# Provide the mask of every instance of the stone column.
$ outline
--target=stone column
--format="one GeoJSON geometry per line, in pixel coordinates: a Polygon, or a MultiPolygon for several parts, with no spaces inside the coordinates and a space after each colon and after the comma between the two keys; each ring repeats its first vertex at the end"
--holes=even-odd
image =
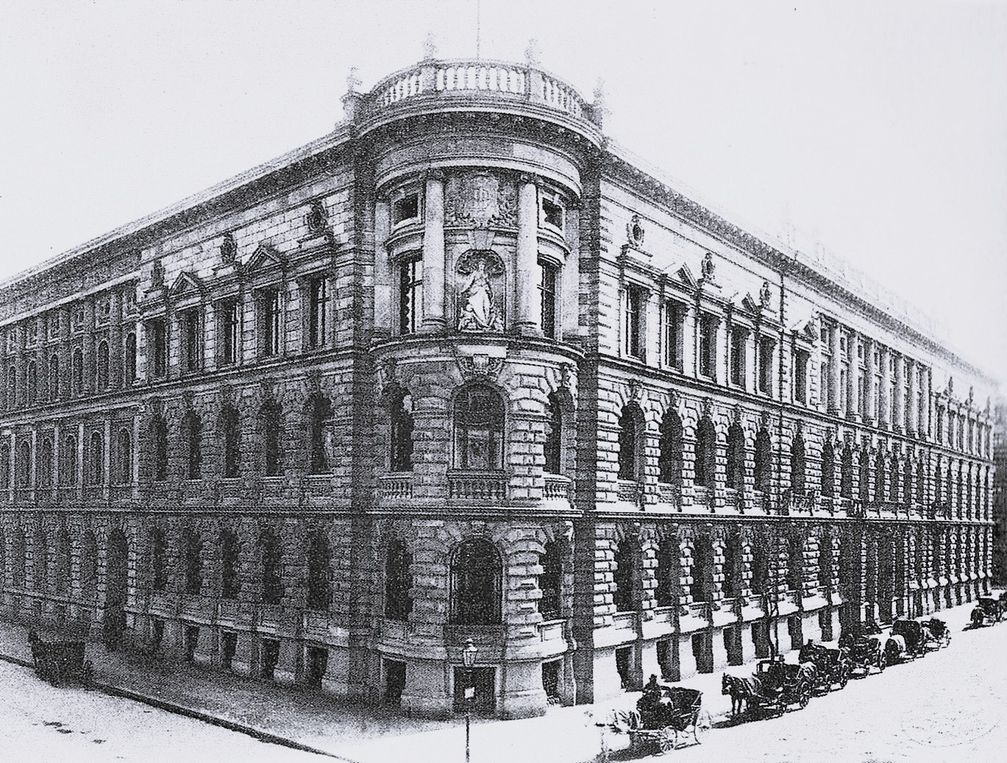
{"type": "Polygon", "coordinates": [[[385,241],[388,237],[390,228],[389,205],[387,198],[378,198],[375,203],[374,220],[375,243],[374,250],[374,332],[377,337],[384,337],[396,329],[397,313],[393,309],[394,277],[385,246],[385,241]]]}
{"type": "Polygon", "coordinates": [[[856,351],[857,337],[854,332],[849,332],[847,339],[848,356],[847,395],[846,419],[856,420],[861,410],[861,404],[858,397],[858,381],[860,370],[856,351]]]}
{"type": "Polygon", "coordinates": [[[882,345],[880,355],[881,375],[879,395],[879,408],[877,417],[879,426],[891,426],[893,422],[891,415],[890,384],[890,350],[882,345]]]}
{"type": "Polygon", "coordinates": [[[909,398],[906,402],[908,416],[907,417],[907,434],[915,435],[919,430],[920,426],[918,412],[918,376],[919,372],[914,361],[910,359],[906,359],[906,371],[909,383],[908,392],[909,398]]]}
{"type": "Polygon", "coordinates": [[[839,381],[840,377],[839,338],[839,326],[833,323],[830,328],[829,347],[830,353],[828,371],[828,402],[827,409],[828,413],[835,415],[839,413],[839,381]]]}
{"type": "Polygon", "coordinates": [[[537,239],[538,217],[537,189],[533,178],[523,176],[519,182],[518,199],[518,225],[516,247],[516,286],[517,306],[515,327],[520,334],[540,334],[541,300],[537,279],[538,271],[538,250],[537,239]]]}
{"type": "Polygon", "coordinates": [[[442,331],[446,328],[444,311],[445,299],[445,279],[446,257],[443,223],[444,217],[444,185],[443,176],[439,173],[430,173],[426,179],[425,188],[423,252],[423,308],[424,312],[422,326],[424,333],[434,333],[442,331]]]}
{"type": "Polygon", "coordinates": [[[863,405],[863,417],[865,421],[869,423],[877,420],[878,414],[874,406],[875,381],[874,342],[866,337],[864,341],[865,365],[865,383],[864,387],[865,399],[862,403],[863,405]]]}
{"type": "Polygon", "coordinates": [[[905,376],[905,357],[899,354],[895,354],[895,386],[892,407],[892,414],[891,421],[893,430],[901,432],[905,429],[906,419],[905,408],[906,402],[904,398],[905,376]]]}

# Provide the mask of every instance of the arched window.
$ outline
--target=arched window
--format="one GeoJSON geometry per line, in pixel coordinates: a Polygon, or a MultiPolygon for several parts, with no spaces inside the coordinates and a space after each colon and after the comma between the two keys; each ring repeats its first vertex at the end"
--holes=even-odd
{"type": "Polygon", "coordinates": [[[834,494],[835,472],[835,460],[834,449],[831,441],[826,441],[823,447],[822,453],[821,472],[821,494],[825,497],[832,497],[834,494]]]}
{"type": "Polygon", "coordinates": [[[117,439],[117,457],[116,480],[120,485],[130,485],[133,481],[133,457],[132,434],[128,428],[120,428],[117,439]]]}
{"type": "Polygon", "coordinates": [[[154,527],[150,534],[150,568],[152,589],[156,592],[164,591],[167,585],[168,576],[167,565],[166,540],[164,531],[159,527],[154,527]]]}
{"type": "Polygon", "coordinates": [[[65,527],[60,527],[56,535],[54,576],[55,590],[57,595],[65,596],[69,591],[71,571],[71,555],[69,534],[65,527]]]}
{"type": "Polygon", "coordinates": [[[615,589],[613,595],[613,601],[617,611],[632,611],[636,609],[636,599],[637,559],[639,555],[639,547],[635,540],[625,539],[618,543],[615,553],[615,569],[613,573],[615,589]]]}
{"type": "Polygon", "coordinates": [[[483,385],[472,385],[461,390],[454,401],[454,431],[455,449],[454,460],[455,468],[497,470],[503,467],[502,451],[504,426],[504,406],[501,397],[490,387],[483,385]]]}
{"type": "Polygon", "coordinates": [[[738,491],[743,490],[745,483],[745,434],[740,424],[734,422],[728,430],[727,441],[727,486],[738,491]]]}
{"type": "Polygon", "coordinates": [[[43,529],[38,529],[34,535],[32,553],[33,590],[38,593],[46,593],[48,586],[48,553],[47,540],[43,529]]]}
{"type": "Polygon", "coordinates": [[[137,342],[135,332],[129,332],[125,338],[124,358],[125,378],[126,384],[131,386],[136,382],[137,376],[137,342]]]}
{"type": "Polygon", "coordinates": [[[804,566],[804,546],[803,539],[795,536],[789,539],[788,544],[788,553],[787,584],[789,589],[797,591],[801,590],[803,586],[804,566]]]}
{"type": "Polygon", "coordinates": [[[230,600],[237,599],[240,589],[240,552],[241,548],[239,539],[236,533],[230,530],[223,530],[220,535],[221,563],[221,598],[230,600]]]}
{"type": "Polygon", "coordinates": [[[60,372],[59,357],[57,353],[50,356],[48,372],[49,396],[50,401],[57,401],[60,396],[60,372]]]}
{"type": "Polygon", "coordinates": [[[708,534],[700,534],[694,539],[693,556],[692,583],[690,585],[690,593],[694,601],[699,602],[710,601],[713,597],[713,578],[714,572],[712,543],[708,534]]]}
{"type": "Polygon", "coordinates": [[[390,447],[389,464],[391,472],[409,472],[413,470],[413,421],[411,396],[404,390],[397,390],[391,395],[389,406],[390,436],[390,447]]]}
{"type": "Polygon", "coordinates": [[[19,442],[17,446],[15,469],[16,483],[16,487],[24,489],[31,487],[32,455],[32,449],[29,441],[25,440],[19,442]]]}
{"type": "Polygon", "coordinates": [[[916,481],[915,485],[916,497],[916,502],[921,505],[925,503],[925,469],[923,461],[921,460],[917,462],[916,473],[916,481]]]}
{"type": "Polygon", "coordinates": [[[202,558],[203,546],[201,537],[198,530],[188,527],[183,530],[184,567],[185,577],[185,594],[190,595],[198,595],[202,587],[202,571],[203,563],[202,558]]]}
{"type": "Polygon", "coordinates": [[[669,408],[664,414],[660,428],[660,443],[658,465],[659,469],[658,482],[674,485],[679,485],[681,480],[683,453],[682,421],[678,414],[669,408]]]}
{"type": "Polygon", "coordinates": [[[11,579],[12,587],[19,589],[25,588],[26,582],[26,546],[24,532],[21,527],[15,526],[12,531],[11,544],[11,579]]]}
{"type": "Polygon", "coordinates": [[[742,552],[740,535],[735,531],[731,531],[724,542],[724,554],[722,572],[723,577],[722,586],[723,597],[734,598],[740,595],[742,587],[741,572],[742,552]]]}
{"type": "Polygon", "coordinates": [[[619,418],[618,453],[618,479],[627,480],[638,480],[639,470],[639,456],[641,449],[641,440],[643,425],[643,413],[636,404],[630,404],[623,407],[619,418]]]}
{"type": "Polygon", "coordinates": [[[792,442],[791,449],[791,487],[795,495],[803,495],[805,491],[805,449],[803,437],[799,434],[796,434],[792,442]]]}
{"type": "Polygon", "coordinates": [[[913,491],[913,474],[912,463],[907,457],[903,466],[903,501],[907,504],[911,504],[914,498],[913,491]]]}
{"type": "Polygon", "coordinates": [[[98,346],[95,358],[95,380],[96,390],[100,392],[108,389],[109,385],[109,348],[106,341],[101,341],[98,346]]]}
{"type": "Polygon", "coordinates": [[[310,610],[328,610],[330,601],[330,575],[331,555],[328,537],[323,530],[319,529],[309,533],[307,545],[307,605],[310,610]]]}
{"type": "Polygon", "coordinates": [[[11,487],[11,446],[6,442],[0,446],[0,488],[6,490],[11,487]]]}
{"type": "Polygon", "coordinates": [[[330,456],[334,455],[334,445],[331,441],[332,433],[332,426],[331,419],[332,415],[331,402],[327,397],[314,395],[307,401],[307,412],[309,420],[310,450],[310,459],[309,468],[311,474],[322,474],[330,472],[333,466],[330,462],[330,456]]]}
{"type": "Polygon", "coordinates": [[[72,351],[71,360],[71,374],[72,392],[73,396],[81,396],[83,393],[83,354],[81,348],[77,347],[72,351]]]}
{"type": "Polygon", "coordinates": [[[88,483],[93,486],[102,485],[104,481],[104,438],[102,434],[97,431],[91,434],[89,441],[88,464],[88,483]]]}
{"type": "Polygon", "coordinates": [[[183,433],[187,450],[187,458],[186,477],[190,480],[197,480],[202,478],[202,424],[200,416],[194,411],[189,411],[183,421],[183,433]]]}
{"type": "Polygon", "coordinates": [[[678,582],[678,543],[672,539],[664,539],[657,548],[657,563],[655,595],[655,602],[658,607],[672,606],[675,602],[675,593],[678,582]]]}
{"type": "Polygon", "coordinates": [[[151,427],[151,436],[153,443],[153,479],[157,482],[163,482],[167,480],[168,468],[168,440],[167,425],[164,418],[160,415],[153,417],[151,427]]]}
{"type": "Polygon", "coordinates": [[[870,458],[868,448],[864,448],[860,450],[859,461],[859,498],[865,506],[870,503],[870,458]]]}
{"type": "Polygon", "coordinates": [[[557,619],[561,616],[562,570],[562,557],[559,543],[555,541],[547,541],[539,560],[543,571],[539,577],[539,586],[541,593],[541,598],[539,602],[539,611],[544,621],[557,619]]]}
{"type": "Polygon", "coordinates": [[[754,594],[766,594],[769,590],[769,583],[768,564],[770,539],[763,535],[758,534],[753,538],[751,552],[752,556],[751,565],[752,574],[751,589],[754,594]]]}
{"type": "Polygon", "coordinates": [[[87,530],[82,537],[80,549],[80,562],[79,567],[81,596],[86,601],[90,602],[94,600],[97,594],[98,548],[96,538],[93,531],[87,530]]]}
{"type": "Polygon", "coordinates": [[[764,428],[757,433],[754,462],[755,470],[755,490],[764,494],[769,494],[772,482],[772,446],[769,434],[764,428]]]}
{"type": "Polygon", "coordinates": [[[703,417],[698,423],[696,435],[695,454],[695,484],[712,489],[715,484],[716,460],[716,435],[713,423],[708,417],[703,417]]]}
{"type": "Polygon", "coordinates": [[[883,451],[879,451],[876,456],[875,463],[875,488],[874,497],[876,502],[884,502],[886,495],[886,465],[883,451]]]}
{"type": "Polygon", "coordinates": [[[17,405],[17,386],[16,369],[13,364],[9,366],[7,374],[7,408],[13,410],[17,405]]]}
{"type": "Polygon", "coordinates": [[[888,481],[889,497],[889,501],[893,503],[898,502],[898,492],[900,480],[899,465],[898,457],[894,453],[890,460],[889,465],[890,471],[888,481]]]}
{"type": "Polygon", "coordinates": [[[454,550],[451,563],[451,623],[462,625],[491,625],[500,623],[501,571],[501,560],[495,546],[486,539],[477,538],[464,541],[454,550]]]}
{"type": "Polygon", "coordinates": [[[412,555],[408,550],[404,542],[398,538],[392,538],[388,544],[385,560],[385,600],[384,613],[386,618],[399,621],[408,621],[411,613],[412,603],[411,591],[412,587],[412,555]]]}
{"type": "Polygon", "coordinates": [[[267,401],[260,409],[259,421],[263,450],[263,470],[266,477],[282,476],[282,442],[281,437],[283,421],[282,409],[279,403],[275,401],[267,401]]]}
{"type": "Polygon", "coordinates": [[[562,470],[562,446],[563,424],[563,411],[561,403],[556,393],[551,393],[548,398],[547,411],[548,419],[544,444],[545,472],[552,474],[560,474],[562,470]]]}
{"type": "Polygon", "coordinates": [[[73,486],[78,484],[78,445],[77,438],[72,435],[67,435],[63,442],[61,483],[66,486],[73,486]]]}
{"type": "Polygon", "coordinates": [[[262,558],[262,603],[269,605],[281,604],[284,593],[282,578],[282,552],[279,537],[272,531],[267,529],[260,534],[259,542],[262,558]]]}
{"type": "Polygon", "coordinates": [[[824,596],[824,590],[828,588],[832,585],[832,571],[833,541],[831,533],[824,532],[819,539],[818,552],[818,584],[823,589],[822,594],[824,596]]]}
{"type": "Polygon", "coordinates": [[[38,380],[37,365],[34,360],[30,360],[26,366],[25,393],[26,405],[34,405],[37,400],[38,390],[38,380]]]}
{"type": "Polygon", "coordinates": [[[223,475],[225,479],[233,479],[238,477],[240,472],[240,419],[238,411],[232,406],[228,405],[223,407],[220,417],[220,427],[222,435],[223,475]]]}
{"type": "Polygon", "coordinates": [[[38,486],[42,488],[48,488],[52,487],[53,481],[53,469],[54,447],[52,437],[47,436],[42,439],[39,447],[38,460],[36,468],[36,477],[38,486]]]}
{"type": "Polygon", "coordinates": [[[845,498],[853,498],[853,451],[848,441],[844,446],[841,461],[840,495],[845,498]]]}

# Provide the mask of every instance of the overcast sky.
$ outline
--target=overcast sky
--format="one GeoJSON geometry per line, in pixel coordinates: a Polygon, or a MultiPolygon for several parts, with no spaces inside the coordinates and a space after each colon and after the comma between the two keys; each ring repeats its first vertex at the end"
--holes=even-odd
{"type": "MultiPolygon", "coordinates": [[[[950,2],[862,3],[482,0],[481,56],[522,61],[530,37],[537,39],[543,65],[590,95],[600,78],[606,83],[608,135],[740,221],[774,233],[795,227],[798,241],[824,246],[942,321],[946,338],[980,366],[1007,380],[1007,3],[950,2]]],[[[327,133],[339,118],[348,69],[356,65],[365,90],[381,76],[420,59],[423,39],[433,31],[441,58],[473,56],[476,51],[476,0],[285,0],[274,2],[106,2],[0,0],[0,228],[4,245],[1,278],[327,133]]]]}

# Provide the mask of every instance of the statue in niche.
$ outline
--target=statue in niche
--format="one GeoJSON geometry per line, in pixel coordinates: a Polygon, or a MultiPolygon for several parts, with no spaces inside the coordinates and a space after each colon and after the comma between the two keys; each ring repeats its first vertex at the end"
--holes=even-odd
{"type": "Polygon", "coordinates": [[[503,331],[503,322],[500,308],[495,298],[492,280],[503,275],[504,267],[498,256],[491,252],[477,252],[464,255],[458,266],[458,272],[462,276],[459,291],[458,329],[462,331],[503,331]]]}

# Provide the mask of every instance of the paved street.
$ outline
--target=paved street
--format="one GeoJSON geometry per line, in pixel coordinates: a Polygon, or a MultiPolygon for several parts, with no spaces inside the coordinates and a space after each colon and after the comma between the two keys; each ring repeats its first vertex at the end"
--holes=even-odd
{"type": "Polygon", "coordinates": [[[44,761],[133,761],[148,763],[159,761],[257,761],[275,763],[323,761],[329,759],[258,741],[251,737],[123,699],[75,688],[55,688],[38,680],[30,669],[0,661],[0,686],[3,690],[0,706],[0,760],[13,762],[44,761]]]}
{"type": "MultiPolygon", "coordinates": [[[[846,689],[813,699],[808,707],[777,718],[728,725],[719,719],[701,745],[681,748],[663,759],[678,761],[981,761],[999,759],[1007,744],[1007,659],[1007,622],[987,628],[963,631],[971,605],[940,614],[952,625],[953,639],[950,647],[861,680],[852,680],[846,689]]],[[[37,680],[31,670],[0,662],[0,683],[5,701],[0,707],[0,760],[248,761],[311,761],[323,758],[254,740],[250,737],[99,692],[53,688],[37,680]]],[[[374,708],[340,705],[306,693],[278,689],[260,682],[206,673],[178,665],[156,672],[151,668],[132,673],[132,683],[122,681],[125,668],[96,652],[100,677],[142,692],[144,676],[158,684],[150,693],[162,699],[250,725],[361,763],[396,761],[447,763],[463,760],[463,728],[460,720],[444,722],[402,718],[374,708]]],[[[601,716],[613,705],[631,706],[639,694],[628,694],[593,707],[554,708],[545,717],[514,721],[474,720],[472,734],[473,763],[586,763],[599,760],[600,735],[589,712],[601,716]]],[[[730,700],[720,695],[720,673],[689,679],[685,684],[704,691],[704,706],[717,717],[726,711],[730,700]]],[[[607,734],[611,761],[631,761],[626,736],[607,734]]],[[[730,668],[740,676],[752,668],[730,668]]]]}

